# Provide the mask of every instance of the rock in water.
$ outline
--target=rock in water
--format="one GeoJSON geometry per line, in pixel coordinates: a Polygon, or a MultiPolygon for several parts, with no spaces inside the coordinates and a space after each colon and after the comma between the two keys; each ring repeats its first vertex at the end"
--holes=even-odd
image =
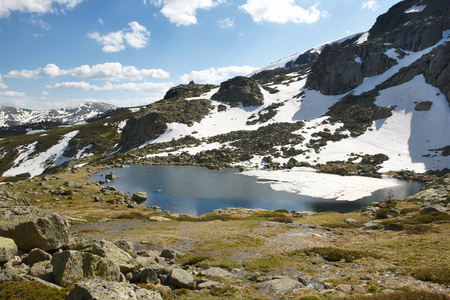
{"type": "Polygon", "coordinates": [[[66,297],[67,300],[81,300],[108,299],[119,299],[152,300],[162,300],[161,295],[157,292],[138,287],[137,285],[121,282],[112,282],[97,280],[86,281],[75,284],[74,288],[66,297]]]}
{"type": "Polygon", "coordinates": [[[111,180],[109,181],[116,179],[117,177],[114,172],[111,172],[107,174],[106,173],[105,178],[107,180],[111,180]]]}
{"type": "Polygon", "coordinates": [[[18,250],[17,246],[13,240],[9,238],[0,237],[0,263],[5,262],[11,259],[16,255],[18,250]]]}
{"type": "Polygon", "coordinates": [[[98,279],[110,281],[120,281],[120,270],[119,266],[109,259],[100,257],[100,256],[85,252],[81,252],[72,250],[68,250],[60,253],[54,254],[51,262],[52,262],[55,280],[56,284],[60,285],[64,287],[74,284],[81,281],[92,279],[98,279]]]}
{"type": "Polygon", "coordinates": [[[18,207],[0,208],[0,236],[7,237],[13,239],[19,249],[27,251],[37,248],[47,251],[59,249],[63,246],[68,244],[69,236],[69,224],[66,219],[55,213],[30,206],[28,207],[18,207]]]}
{"type": "Polygon", "coordinates": [[[147,193],[145,192],[137,192],[139,193],[134,193],[132,196],[133,200],[137,202],[138,203],[142,203],[146,201],[147,199],[147,193]]]}

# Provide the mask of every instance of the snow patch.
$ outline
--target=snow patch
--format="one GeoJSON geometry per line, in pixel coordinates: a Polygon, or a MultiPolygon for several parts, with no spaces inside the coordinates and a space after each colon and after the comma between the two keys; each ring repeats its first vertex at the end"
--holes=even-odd
{"type": "Polygon", "coordinates": [[[59,143],[51,147],[44,152],[33,155],[37,141],[27,146],[21,147],[19,150],[19,155],[14,162],[14,166],[3,174],[3,176],[15,176],[24,173],[30,173],[32,177],[42,174],[42,173],[52,162],[57,165],[61,164],[71,159],[63,156],[63,154],[69,143],[72,138],[77,135],[79,131],[75,130],[66,134],[60,139],[59,143]]]}
{"type": "Polygon", "coordinates": [[[369,32],[365,32],[367,33],[362,34],[358,39],[356,42],[357,45],[362,44],[368,40],[369,36],[369,32]]]}
{"type": "Polygon", "coordinates": [[[285,191],[318,198],[354,201],[370,195],[377,190],[392,187],[398,185],[398,181],[393,179],[383,179],[355,176],[350,176],[352,177],[320,173],[316,172],[314,169],[306,168],[294,168],[290,170],[279,170],[275,171],[255,170],[245,171],[240,173],[249,176],[254,176],[260,179],[271,180],[270,185],[274,190],[285,191]]]}
{"type": "Polygon", "coordinates": [[[405,13],[418,13],[423,11],[426,7],[426,5],[421,5],[419,6],[415,5],[413,6],[404,12],[405,13]]]}

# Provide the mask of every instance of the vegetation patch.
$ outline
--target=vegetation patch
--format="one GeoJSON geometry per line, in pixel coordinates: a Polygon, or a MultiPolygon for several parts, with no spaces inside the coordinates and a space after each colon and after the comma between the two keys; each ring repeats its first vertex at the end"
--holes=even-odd
{"type": "Polygon", "coordinates": [[[392,293],[388,294],[376,294],[368,296],[364,295],[357,295],[351,296],[345,299],[358,300],[368,299],[375,300],[426,300],[430,299],[437,300],[449,300],[450,296],[439,292],[420,290],[408,290],[404,291],[396,291],[392,293]]]}
{"type": "Polygon", "coordinates": [[[314,255],[318,255],[322,258],[328,261],[339,261],[352,262],[355,260],[365,257],[381,258],[381,256],[373,252],[356,250],[347,250],[331,247],[315,247],[305,250],[305,253],[309,256],[314,255]]]}
{"type": "Polygon", "coordinates": [[[450,286],[450,268],[435,266],[431,267],[426,267],[415,269],[411,271],[411,276],[419,280],[432,282],[448,286],[450,286]]]}
{"type": "Polygon", "coordinates": [[[33,300],[61,300],[65,299],[66,294],[72,289],[69,287],[64,289],[60,289],[52,288],[48,286],[41,283],[33,282],[28,282],[8,281],[0,284],[0,299],[10,299],[33,300]]]}

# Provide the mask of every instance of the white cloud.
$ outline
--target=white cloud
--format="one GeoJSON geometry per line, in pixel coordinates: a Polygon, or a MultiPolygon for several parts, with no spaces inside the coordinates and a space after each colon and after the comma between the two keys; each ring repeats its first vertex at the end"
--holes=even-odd
{"type": "Polygon", "coordinates": [[[116,91],[114,90],[123,91],[142,92],[161,93],[165,92],[174,85],[173,82],[156,83],[152,82],[134,83],[129,83],[113,84],[108,82],[102,86],[94,85],[87,82],[82,81],[80,82],[66,82],[58,83],[52,86],[47,86],[47,88],[51,88],[61,90],[82,90],[105,91],[116,91]]]}
{"type": "Polygon", "coordinates": [[[226,29],[224,28],[229,28],[234,26],[234,21],[233,21],[228,18],[223,19],[225,20],[220,20],[218,21],[219,27],[223,28],[226,29]]]}
{"type": "Polygon", "coordinates": [[[247,0],[247,3],[239,7],[250,14],[254,21],[258,23],[266,22],[275,23],[285,23],[289,22],[298,23],[312,23],[317,21],[322,16],[327,16],[328,13],[319,11],[316,4],[307,9],[305,9],[295,4],[294,0],[279,0],[275,1],[271,0],[247,0]]]}
{"type": "Polygon", "coordinates": [[[51,77],[51,78],[67,74],[67,71],[59,69],[59,67],[54,64],[47,64],[44,68],[40,68],[35,70],[13,70],[8,73],[5,77],[12,78],[30,78],[47,77],[51,77]]]}
{"type": "Polygon", "coordinates": [[[34,70],[12,70],[5,76],[11,78],[29,78],[50,77],[52,78],[63,75],[70,75],[74,77],[96,80],[109,80],[113,81],[126,80],[141,80],[147,78],[168,78],[171,76],[168,72],[161,69],[142,69],[140,70],[133,66],[123,66],[117,62],[110,63],[106,63],[94,65],[93,66],[85,65],[72,69],[64,70],[53,64],[49,64],[43,68],[41,68],[34,70]]]}
{"type": "Polygon", "coordinates": [[[364,2],[363,1],[362,8],[363,9],[369,9],[375,11],[379,6],[377,2],[377,0],[368,0],[364,2]]]}
{"type": "Polygon", "coordinates": [[[6,91],[4,92],[0,92],[0,105],[10,106],[19,107],[25,107],[27,103],[30,99],[27,97],[25,93],[12,91],[6,91]]]}
{"type": "Polygon", "coordinates": [[[171,23],[176,23],[177,26],[183,25],[187,26],[188,25],[197,24],[196,13],[198,9],[203,9],[207,10],[227,1],[223,0],[191,0],[187,1],[183,0],[153,0],[153,4],[159,6],[163,5],[161,12],[164,16],[168,18],[171,23]]]}
{"type": "Polygon", "coordinates": [[[5,89],[9,87],[7,85],[3,83],[2,76],[0,73],[0,89],[5,89]]]}
{"type": "Polygon", "coordinates": [[[132,47],[137,48],[144,48],[147,44],[150,37],[150,32],[146,28],[135,21],[128,23],[131,28],[126,28],[120,31],[114,32],[109,33],[105,35],[100,35],[98,32],[88,33],[88,37],[94,39],[98,42],[103,45],[102,52],[117,52],[121,51],[125,49],[125,43],[132,47]]]}
{"type": "Polygon", "coordinates": [[[0,18],[9,16],[13,11],[17,11],[27,13],[56,13],[61,10],[63,11],[72,9],[84,0],[2,0],[0,3],[0,18]]]}
{"type": "Polygon", "coordinates": [[[103,25],[104,23],[102,18],[100,18],[98,19],[99,23],[103,25]]]}
{"type": "Polygon", "coordinates": [[[239,66],[232,66],[228,67],[222,68],[215,69],[217,68],[212,68],[204,70],[198,71],[193,71],[189,74],[185,74],[180,77],[180,81],[183,83],[187,83],[191,81],[198,83],[206,83],[217,84],[230,78],[237,76],[247,75],[258,69],[253,67],[247,66],[237,67],[239,66]]]}

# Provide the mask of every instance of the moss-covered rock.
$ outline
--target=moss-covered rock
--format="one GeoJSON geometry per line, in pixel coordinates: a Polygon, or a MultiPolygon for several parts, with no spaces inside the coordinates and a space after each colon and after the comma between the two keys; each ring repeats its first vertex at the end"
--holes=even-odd
{"type": "Polygon", "coordinates": [[[85,252],[81,252],[72,250],[68,250],[63,252],[53,255],[52,262],[54,272],[55,282],[64,287],[71,285],[84,280],[95,279],[100,279],[110,281],[120,281],[120,270],[118,265],[112,260],[108,258],[104,258],[97,255],[85,252]]]}
{"type": "Polygon", "coordinates": [[[16,244],[15,244],[14,240],[10,239],[11,238],[0,237],[0,262],[4,262],[9,260],[13,258],[17,253],[18,249],[16,244]]]}
{"type": "Polygon", "coordinates": [[[27,251],[35,248],[39,248],[46,251],[59,249],[63,246],[68,244],[69,234],[69,225],[66,219],[56,213],[29,206],[20,206],[7,208],[0,208],[0,236],[7,237],[13,239],[19,248],[27,251]]]}

